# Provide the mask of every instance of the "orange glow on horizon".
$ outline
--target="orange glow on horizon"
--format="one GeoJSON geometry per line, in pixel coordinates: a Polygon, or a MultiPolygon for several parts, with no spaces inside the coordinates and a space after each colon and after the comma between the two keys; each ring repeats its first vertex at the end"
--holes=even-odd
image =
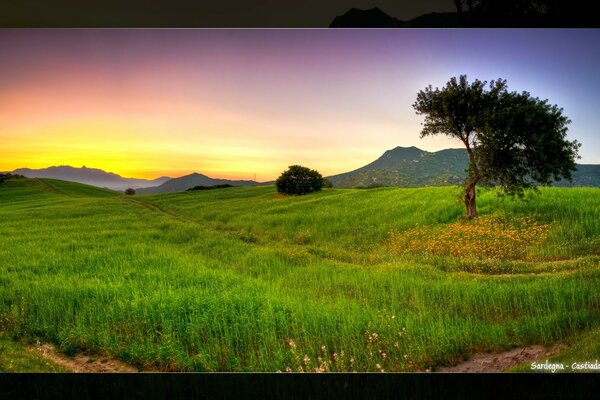
{"type": "MultiPolygon", "coordinates": [[[[457,147],[456,143],[441,137],[418,140],[420,119],[411,109],[415,91],[422,86],[416,79],[404,82],[402,91],[390,90],[389,75],[364,73],[369,66],[358,63],[351,46],[339,54],[342,69],[331,64],[330,49],[315,50],[313,41],[306,42],[306,53],[325,51],[323,59],[300,56],[283,41],[279,50],[266,46],[259,58],[250,46],[225,40],[229,33],[217,31],[198,32],[174,31],[168,35],[193,35],[204,47],[164,44],[160,48],[161,31],[50,31],[34,35],[19,51],[8,40],[4,46],[15,55],[0,66],[0,114],[1,172],[25,167],[36,169],[60,165],[96,168],[126,177],[152,179],[162,176],[177,177],[195,172],[216,178],[267,181],[276,179],[289,165],[300,164],[317,170],[325,176],[347,172],[372,162],[387,150],[399,146],[416,146],[429,150],[457,147]],[[38,44],[54,35],[59,35],[46,46],[37,48],[38,44]],[[203,37],[222,41],[222,47],[203,37]],[[133,42],[117,40],[119,34],[133,42]],[[146,43],[146,34],[155,37],[146,43]]],[[[374,71],[387,66],[376,62],[374,71]]],[[[255,45],[260,47],[265,39],[259,37],[255,45]]]]}

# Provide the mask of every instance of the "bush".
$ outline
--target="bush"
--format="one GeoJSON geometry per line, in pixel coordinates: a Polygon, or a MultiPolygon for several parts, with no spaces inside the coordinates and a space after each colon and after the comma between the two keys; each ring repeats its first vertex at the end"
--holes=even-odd
{"type": "Polygon", "coordinates": [[[131,188],[129,188],[125,190],[125,194],[128,195],[135,195],[135,189],[131,188]]]}
{"type": "Polygon", "coordinates": [[[323,178],[323,188],[333,188],[333,184],[329,179],[325,178],[323,178]]]}
{"type": "Polygon", "coordinates": [[[288,194],[294,194],[301,195],[319,191],[323,188],[324,180],[320,173],[318,172],[299,165],[293,165],[288,168],[288,170],[284,171],[276,181],[276,185],[278,192],[288,194]]]}
{"type": "Polygon", "coordinates": [[[217,184],[219,185],[215,185],[207,186],[201,185],[186,189],[186,191],[206,190],[229,188],[234,187],[233,185],[229,184],[217,184]]]}
{"type": "Polygon", "coordinates": [[[25,177],[25,176],[17,174],[6,173],[4,174],[0,174],[0,183],[10,179],[24,179],[25,177]]]}

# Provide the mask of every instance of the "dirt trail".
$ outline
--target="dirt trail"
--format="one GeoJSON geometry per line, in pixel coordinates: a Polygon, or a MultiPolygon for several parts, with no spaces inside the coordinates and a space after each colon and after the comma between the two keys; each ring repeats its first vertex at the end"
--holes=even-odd
{"type": "Polygon", "coordinates": [[[165,215],[180,222],[189,223],[200,224],[200,222],[192,218],[187,217],[170,210],[163,208],[159,206],[138,198],[127,197],[126,199],[149,210],[165,215]]]}
{"type": "Polygon", "coordinates": [[[545,358],[556,354],[565,349],[566,345],[556,345],[551,348],[547,348],[540,345],[533,345],[527,347],[517,348],[509,351],[498,353],[479,353],[475,354],[468,360],[462,363],[452,367],[446,367],[435,370],[438,372],[501,372],[518,365],[531,363],[531,362],[545,359],[545,358]]]}
{"type": "Polygon", "coordinates": [[[52,362],[73,372],[138,372],[137,368],[124,362],[106,357],[101,357],[82,354],[78,354],[74,357],[69,357],[58,352],[55,346],[50,344],[37,344],[30,347],[30,351],[36,352],[52,362]]]}

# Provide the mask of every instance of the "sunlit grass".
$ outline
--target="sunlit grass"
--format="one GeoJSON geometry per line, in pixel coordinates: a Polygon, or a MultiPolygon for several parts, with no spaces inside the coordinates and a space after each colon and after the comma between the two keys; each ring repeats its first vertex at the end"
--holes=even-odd
{"type": "Polygon", "coordinates": [[[50,341],[69,354],[85,350],[117,357],[138,366],[173,371],[274,371],[278,370],[377,371],[423,370],[460,361],[475,351],[503,350],[515,345],[556,342],[599,325],[600,315],[599,277],[600,189],[542,189],[542,196],[529,196],[526,204],[499,200],[492,191],[479,193],[481,219],[472,240],[489,238],[488,223],[503,230],[504,250],[517,243],[513,256],[499,258],[423,251],[390,251],[390,231],[404,236],[418,228],[432,231],[432,239],[447,231],[448,239],[471,234],[462,218],[463,207],[455,202],[456,188],[329,190],[307,196],[286,197],[277,195],[273,187],[237,188],[163,195],[129,197],[77,184],[46,180],[9,181],[0,190],[0,330],[13,339],[50,341]],[[530,241],[517,238],[534,227],[540,228],[530,241]]]}

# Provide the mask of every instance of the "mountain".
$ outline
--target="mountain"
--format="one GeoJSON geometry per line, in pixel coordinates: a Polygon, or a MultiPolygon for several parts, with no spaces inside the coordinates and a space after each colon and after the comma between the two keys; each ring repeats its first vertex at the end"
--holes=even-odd
{"type": "Polygon", "coordinates": [[[594,164],[577,164],[577,168],[572,174],[572,182],[570,183],[564,180],[560,181],[554,183],[553,186],[566,187],[582,186],[593,187],[600,187],[600,165],[594,164]]]}
{"type": "Polygon", "coordinates": [[[12,171],[13,174],[19,174],[29,178],[49,178],[69,181],[87,184],[100,187],[108,188],[113,190],[122,191],[128,188],[132,188],[136,189],[159,185],[167,181],[172,178],[166,177],[162,177],[152,180],[132,178],[124,178],[117,174],[94,168],[88,168],[84,166],[80,168],[68,166],[53,166],[48,168],[36,169],[22,168],[12,171]]]}
{"type": "Polygon", "coordinates": [[[193,173],[188,175],[177,178],[171,179],[163,183],[159,186],[145,188],[136,190],[136,194],[151,194],[175,192],[181,192],[196,186],[209,186],[227,184],[235,186],[252,186],[261,185],[260,183],[250,180],[236,180],[214,179],[202,174],[197,173],[193,173]]]}
{"type": "Polygon", "coordinates": [[[346,28],[350,27],[355,28],[388,28],[401,27],[402,21],[390,16],[378,8],[377,7],[366,10],[361,10],[356,8],[352,8],[343,15],[335,17],[331,23],[329,28],[346,28]]]}
{"type": "MultiPolygon", "coordinates": [[[[386,151],[381,157],[367,165],[352,171],[328,177],[335,187],[367,187],[386,186],[407,187],[430,186],[441,186],[461,184],[465,176],[465,171],[468,165],[468,159],[465,149],[448,149],[435,152],[428,152],[414,147],[399,147],[386,151]]],[[[600,187],[600,165],[583,165],[577,164],[577,170],[573,172],[573,182],[563,181],[555,182],[554,186],[587,186],[600,187]]]]}
{"type": "Polygon", "coordinates": [[[435,13],[435,12],[422,15],[407,21],[398,20],[397,18],[390,16],[375,6],[375,8],[364,10],[352,8],[344,14],[334,18],[329,27],[332,28],[413,28],[426,27],[430,28],[437,27],[459,27],[459,22],[458,14],[454,12],[435,13]]]}

